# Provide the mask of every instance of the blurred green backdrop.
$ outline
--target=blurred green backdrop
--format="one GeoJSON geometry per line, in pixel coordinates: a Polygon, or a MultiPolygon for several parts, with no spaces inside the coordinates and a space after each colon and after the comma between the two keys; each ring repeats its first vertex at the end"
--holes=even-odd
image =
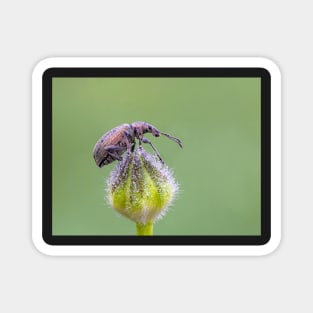
{"type": "MultiPolygon", "coordinates": [[[[260,78],[53,78],[53,235],[135,235],[135,224],[125,218],[118,215],[106,202],[105,182],[117,162],[99,169],[93,160],[92,153],[96,141],[108,130],[123,123],[130,123],[136,121],[146,121],[163,131],[183,140],[184,148],[180,149],[177,144],[165,137],[154,138],[150,133],[146,135],[155,145],[168,166],[173,169],[175,177],[180,185],[180,193],[167,215],[155,225],[154,235],[260,235],[260,78]]],[[[146,150],[152,152],[149,145],[144,145],[146,150]]]]}

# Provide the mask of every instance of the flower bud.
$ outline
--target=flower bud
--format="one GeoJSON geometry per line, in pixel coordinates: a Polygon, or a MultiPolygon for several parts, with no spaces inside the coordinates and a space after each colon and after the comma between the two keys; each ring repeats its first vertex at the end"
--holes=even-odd
{"type": "Polygon", "coordinates": [[[164,216],[169,206],[173,200],[178,190],[178,186],[173,177],[172,173],[167,166],[158,159],[147,152],[141,147],[140,147],[132,153],[126,153],[121,161],[117,164],[115,169],[111,173],[107,183],[108,191],[108,200],[112,207],[119,213],[140,225],[145,225],[152,224],[157,220],[164,216]]]}

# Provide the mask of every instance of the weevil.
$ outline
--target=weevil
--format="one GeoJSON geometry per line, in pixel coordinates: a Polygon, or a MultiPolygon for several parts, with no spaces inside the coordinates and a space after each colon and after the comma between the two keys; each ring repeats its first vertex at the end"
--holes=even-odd
{"type": "Polygon", "coordinates": [[[133,152],[136,144],[135,139],[138,139],[140,147],[143,142],[149,144],[155,152],[157,156],[163,164],[163,160],[157,150],[151,142],[152,141],[142,136],[146,133],[150,133],[156,137],[163,135],[170,139],[174,141],[182,148],[182,144],[181,140],[170,135],[166,133],[160,131],[155,127],[148,123],[138,121],[130,124],[123,124],[112,129],[103,135],[97,142],[94,147],[93,152],[93,156],[96,163],[100,168],[117,160],[122,160],[122,156],[126,151],[129,153],[133,152]]]}

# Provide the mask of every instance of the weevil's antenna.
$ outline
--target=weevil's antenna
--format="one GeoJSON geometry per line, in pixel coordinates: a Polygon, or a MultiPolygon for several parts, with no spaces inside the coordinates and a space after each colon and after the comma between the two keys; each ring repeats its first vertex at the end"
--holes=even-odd
{"type": "Polygon", "coordinates": [[[183,148],[182,142],[181,140],[166,133],[160,132],[161,134],[174,141],[182,148],[183,148]]]}

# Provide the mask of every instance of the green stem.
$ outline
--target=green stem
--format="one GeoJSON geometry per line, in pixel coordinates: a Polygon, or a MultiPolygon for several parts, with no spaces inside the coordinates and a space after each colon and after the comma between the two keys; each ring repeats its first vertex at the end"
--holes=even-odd
{"type": "Polygon", "coordinates": [[[153,236],[153,223],[142,224],[136,223],[136,231],[138,236],[153,236]]]}

